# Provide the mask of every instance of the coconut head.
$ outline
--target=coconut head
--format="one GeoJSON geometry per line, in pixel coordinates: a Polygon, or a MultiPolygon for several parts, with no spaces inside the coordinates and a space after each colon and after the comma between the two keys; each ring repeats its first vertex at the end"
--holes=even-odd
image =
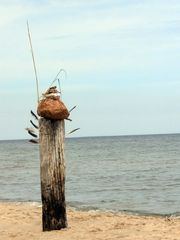
{"type": "Polygon", "coordinates": [[[66,119],[68,118],[70,114],[65,105],[57,96],[52,96],[54,97],[51,97],[41,100],[38,105],[37,112],[38,115],[47,119],[56,120],[61,120],[66,119]]]}

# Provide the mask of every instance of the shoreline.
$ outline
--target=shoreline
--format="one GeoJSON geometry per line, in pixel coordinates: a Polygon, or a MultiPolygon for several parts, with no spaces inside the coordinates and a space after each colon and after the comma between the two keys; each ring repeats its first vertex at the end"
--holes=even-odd
{"type": "MultiPolygon", "coordinates": [[[[180,218],[180,212],[170,213],[166,214],[156,213],[152,213],[140,211],[126,210],[119,210],[121,211],[110,209],[100,209],[93,207],[87,207],[71,206],[71,205],[67,203],[66,205],[67,209],[69,209],[73,211],[86,212],[91,212],[91,211],[103,213],[110,213],[119,215],[129,215],[146,217],[156,217],[169,218],[173,217],[176,218],[180,218]]],[[[25,204],[35,206],[42,207],[42,205],[41,201],[20,201],[4,200],[0,200],[0,205],[3,204],[13,204],[18,205],[25,204]]]]}
{"type": "Polygon", "coordinates": [[[171,217],[149,216],[142,216],[119,213],[105,212],[92,210],[88,211],[83,211],[75,210],[71,208],[67,208],[68,228],[59,231],[43,232],[42,233],[41,211],[41,204],[34,202],[29,203],[19,202],[0,202],[0,232],[2,240],[28,240],[41,239],[46,240],[50,239],[55,240],[71,240],[69,239],[78,240],[117,240],[121,239],[132,240],[141,240],[168,239],[166,240],[178,239],[180,232],[180,217],[171,217]]]}

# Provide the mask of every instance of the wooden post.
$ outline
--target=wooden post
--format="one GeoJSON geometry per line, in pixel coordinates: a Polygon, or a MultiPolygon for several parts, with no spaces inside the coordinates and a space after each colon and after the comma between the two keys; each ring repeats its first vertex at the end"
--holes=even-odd
{"type": "Polygon", "coordinates": [[[42,215],[43,231],[57,230],[68,227],[67,226],[66,206],[65,199],[65,175],[64,152],[64,120],[58,120],[56,121],[52,120],[48,120],[44,118],[39,119],[40,145],[40,157],[41,187],[42,209],[42,215]]]}

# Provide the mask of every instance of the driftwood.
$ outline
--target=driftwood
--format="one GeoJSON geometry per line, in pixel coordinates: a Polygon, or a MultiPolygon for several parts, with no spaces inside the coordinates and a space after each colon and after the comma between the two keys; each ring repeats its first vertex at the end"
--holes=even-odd
{"type": "Polygon", "coordinates": [[[42,118],[39,120],[40,140],[40,156],[41,186],[42,208],[42,213],[43,231],[57,230],[68,227],[67,226],[66,206],[65,199],[65,175],[64,152],[64,120],[58,121],[53,121],[42,118]]]}

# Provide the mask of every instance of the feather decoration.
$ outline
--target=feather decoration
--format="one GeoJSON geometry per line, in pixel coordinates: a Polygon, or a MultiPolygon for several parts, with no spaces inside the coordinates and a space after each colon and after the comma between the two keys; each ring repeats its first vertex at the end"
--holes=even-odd
{"type": "Polygon", "coordinates": [[[35,125],[31,119],[30,122],[37,130],[39,128],[36,124],[35,125]]]}
{"type": "Polygon", "coordinates": [[[35,130],[32,128],[27,128],[29,127],[25,128],[25,130],[30,131],[33,133],[35,133],[35,130]]]}
{"type": "Polygon", "coordinates": [[[26,128],[26,129],[30,135],[36,138],[37,138],[37,134],[36,136],[34,129],[30,128],[26,128]]]}
{"type": "Polygon", "coordinates": [[[81,128],[77,128],[73,130],[68,133],[67,135],[69,135],[80,129],[81,128]]]}
{"type": "Polygon", "coordinates": [[[66,120],[71,121],[72,121],[72,119],[66,118],[66,120]]]}
{"type": "Polygon", "coordinates": [[[40,143],[39,142],[39,141],[32,139],[30,139],[29,142],[36,144],[40,143]]]}
{"type": "Polygon", "coordinates": [[[38,120],[38,118],[36,114],[31,110],[31,113],[33,117],[37,120],[38,120]]]}
{"type": "Polygon", "coordinates": [[[69,110],[69,113],[77,107],[75,106],[69,110]]]}
{"type": "Polygon", "coordinates": [[[30,131],[28,131],[29,134],[34,137],[37,138],[37,135],[34,133],[30,131]]]}

